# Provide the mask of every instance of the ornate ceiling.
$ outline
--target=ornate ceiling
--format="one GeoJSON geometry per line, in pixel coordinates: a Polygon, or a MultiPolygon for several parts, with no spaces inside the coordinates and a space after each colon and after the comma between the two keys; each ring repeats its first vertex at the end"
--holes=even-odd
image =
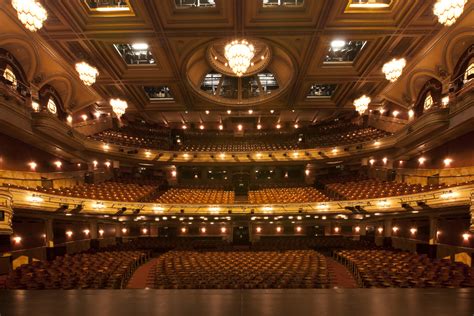
{"type": "MultiPolygon", "coordinates": [[[[278,67],[281,74],[275,71],[275,78],[287,87],[275,97],[251,105],[256,116],[274,109],[281,119],[293,120],[296,115],[302,121],[310,121],[352,109],[353,100],[363,94],[371,95],[376,104],[384,100],[380,93],[388,93],[389,84],[381,70],[383,64],[394,57],[406,57],[409,69],[418,55],[446,29],[441,26],[432,12],[435,0],[393,0],[388,8],[372,9],[349,8],[347,0],[305,0],[302,6],[290,7],[263,7],[262,0],[215,0],[215,7],[178,9],[174,0],[130,0],[131,11],[111,12],[98,12],[90,9],[85,0],[42,0],[48,12],[48,19],[39,35],[67,63],[72,65],[84,59],[100,71],[97,82],[91,87],[103,98],[102,106],[107,106],[106,101],[113,97],[127,99],[130,111],[148,119],[180,123],[188,110],[187,121],[206,120],[206,115],[191,114],[197,111],[211,110],[226,111],[230,105],[201,96],[190,85],[190,76],[198,83],[208,70],[189,68],[190,59],[199,52],[205,53],[211,43],[240,36],[258,39],[268,44],[273,54],[284,56],[289,67],[278,67]],[[113,44],[148,43],[154,63],[128,65],[113,44]],[[327,62],[327,56],[333,40],[358,41],[365,42],[353,61],[327,62]],[[314,84],[319,85],[332,85],[332,96],[307,98],[314,84]],[[150,98],[143,87],[169,88],[170,98],[150,98]]],[[[408,106],[408,100],[391,96],[390,101],[400,106],[408,106]]],[[[88,106],[79,102],[72,110],[77,112],[88,106]]],[[[249,109],[250,104],[242,104],[242,111],[249,109]]]]}

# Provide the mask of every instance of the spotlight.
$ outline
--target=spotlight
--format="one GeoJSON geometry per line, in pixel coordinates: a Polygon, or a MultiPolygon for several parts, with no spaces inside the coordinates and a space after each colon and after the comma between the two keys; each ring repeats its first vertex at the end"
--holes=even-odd
{"type": "Polygon", "coordinates": [[[117,216],[124,214],[127,210],[127,208],[125,207],[123,207],[119,209],[118,212],[115,213],[116,217],[117,216]]]}
{"type": "Polygon", "coordinates": [[[63,204],[61,205],[57,208],[55,212],[58,213],[64,213],[69,207],[69,205],[67,204],[63,204]]]}
{"type": "Polygon", "coordinates": [[[80,204],[78,205],[73,209],[72,209],[70,213],[72,214],[76,214],[80,213],[83,209],[83,206],[84,205],[80,204]]]}

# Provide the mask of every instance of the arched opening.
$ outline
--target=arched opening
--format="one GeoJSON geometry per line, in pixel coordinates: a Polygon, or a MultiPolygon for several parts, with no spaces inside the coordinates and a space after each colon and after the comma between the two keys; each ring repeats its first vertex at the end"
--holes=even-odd
{"type": "Polygon", "coordinates": [[[463,54],[460,58],[455,68],[453,73],[452,80],[451,92],[456,92],[462,89],[467,83],[471,82],[474,78],[474,45],[471,45],[463,54]]]}
{"type": "Polygon", "coordinates": [[[60,96],[56,89],[50,85],[46,85],[41,88],[39,93],[40,99],[40,108],[56,116],[62,120],[66,120],[67,114],[64,108],[64,105],[60,96]]]}
{"type": "Polygon", "coordinates": [[[437,108],[441,107],[442,90],[442,86],[441,82],[436,79],[432,78],[432,79],[428,80],[423,87],[420,92],[414,108],[415,110],[415,116],[418,117],[431,110],[437,108]]]}
{"type": "Polygon", "coordinates": [[[30,97],[29,84],[23,69],[17,59],[8,51],[0,47],[0,78],[2,82],[6,85],[10,87],[24,97],[30,97]]]}

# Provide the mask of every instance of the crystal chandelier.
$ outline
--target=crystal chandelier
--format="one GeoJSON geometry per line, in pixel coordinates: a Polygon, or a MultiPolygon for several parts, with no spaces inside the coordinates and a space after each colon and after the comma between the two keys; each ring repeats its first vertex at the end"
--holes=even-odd
{"type": "Polygon", "coordinates": [[[253,45],[248,43],[246,40],[235,40],[226,45],[225,50],[225,56],[228,61],[229,65],[235,74],[240,77],[245,73],[251,64],[252,59],[255,54],[255,50],[253,45]]]}
{"type": "Polygon", "coordinates": [[[34,32],[42,28],[44,22],[47,18],[47,13],[43,6],[38,2],[34,0],[12,0],[12,5],[17,12],[19,20],[23,23],[26,28],[33,32],[34,32]]]}
{"type": "Polygon", "coordinates": [[[434,13],[438,18],[439,23],[443,24],[447,26],[450,26],[455,23],[457,19],[463,13],[465,2],[466,4],[467,0],[437,0],[437,1],[434,7],[434,13]]]}
{"type": "Polygon", "coordinates": [[[128,106],[127,102],[118,98],[116,99],[111,99],[110,101],[110,105],[111,105],[114,112],[119,118],[123,115],[124,115],[126,110],[128,107],[128,106]]]}
{"type": "Polygon", "coordinates": [[[90,86],[96,82],[96,78],[99,74],[98,70],[94,67],[85,62],[80,62],[75,65],[75,68],[78,73],[81,80],[88,86],[90,86]]]}
{"type": "Polygon", "coordinates": [[[365,95],[364,95],[359,98],[355,100],[354,101],[355,110],[360,114],[362,114],[366,112],[371,101],[371,98],[365,95]]]}
{"type": "Polygon", "coordinates": [[[406,61],[404,58],[398,59],[393,58],[390,62],[385,63],[382,69],[382,70],[386,77],[386,79],[390,81],[390,82],[394,82],[401,76],[403,69],[406,65],[406,61]]]}

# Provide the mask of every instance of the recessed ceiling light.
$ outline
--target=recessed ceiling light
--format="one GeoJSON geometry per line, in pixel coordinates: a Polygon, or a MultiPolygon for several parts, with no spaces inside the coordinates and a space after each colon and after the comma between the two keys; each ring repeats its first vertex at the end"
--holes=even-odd
{"type": "Polygon", "coordinates": [[[390,6],[390,0],[352,0],[349,6],[352,8],[385,8],[390,6]]]}
{"type": "Polygon", "coordinates": [[[343,40],[333,40],[331,43],[331,45],[332,49],[337,50],[339,50],[343,48],[346,44],[347,43],[343,40]]]}
{"type": "Polygon", "coordinates": [[[134,43],[136,44],[132,44],[132,48],[136,50],[147,50],[149,47],[150,46],[146,43],[134,43]]]}

